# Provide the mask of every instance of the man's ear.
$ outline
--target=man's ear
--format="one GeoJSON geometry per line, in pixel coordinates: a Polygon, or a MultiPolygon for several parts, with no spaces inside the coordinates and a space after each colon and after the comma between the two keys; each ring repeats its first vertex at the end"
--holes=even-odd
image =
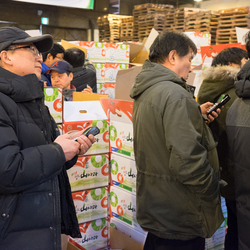
{"type": "Polygon", "coordinates": [[[170,63],[170,64],[174,65],[176,63],[176,59],[177,55],[176,50],[172,50],[172,52],[171,50],[168,56],[168,59],[170,63]]]}
{"type": "Polygon", "coordinates": [[[11,54],[6,51],[2,51],[0,52],[0,56],[2,63],[0,64],[6,64],[11,66],[12,65],[13,65],[11,54]]]}
{"type": "Polygon", "coordinates": [[[44,62],[49,63],[47,64],[51,64],[48,62],[50,62],[53,60],[53,56],[49,53],[48,53],[46,58],[44,62]]]}
{"type": "Polygon", "coordinates": [[[73,74],[72,71],[69,75],[70,79],[71,82],[73,79],[73,74]]]}

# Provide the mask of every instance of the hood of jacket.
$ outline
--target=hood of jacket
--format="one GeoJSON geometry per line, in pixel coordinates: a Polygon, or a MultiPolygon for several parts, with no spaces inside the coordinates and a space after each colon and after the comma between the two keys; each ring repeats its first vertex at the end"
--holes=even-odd
{"type": "Polygon", "coordinates": [[[242,68],[239,73],[238,73],[236,82],[235,83],[235,87],[236,91],[235,91],[238,97],[243,98],[250,98],[250,61],[248,61],[242,68]]]}
{"type": "Polygon", "coordinates": [[[43,84],[40,82],[35,74],[31,74],[24,76],[20,76],[13,73],[0,67],[0,92],[8,96],[16,102],[22,102],[29,101],[40,98],[43,98],[44,95],[43,90],[43,84]]]}
{"type": "Polygon", "coordinates": [[[210,67],[206,69],[202,72],[203,81],[198,94],[198,103],[202,104],[208,101],[212,102],[217,100],[216,99],[223,93],[225,93],[231,89],[234,88],[234,82],[238,73],[240,69],[230,66],[219,66],[215,67],[210,67]]]}
{"type": "Polygon", "coordinates": [[[185,88],[186,88],[186,84],[185,81],[180,78],[176,73],[160,64],[151,62],[148,60],[146,60],[143,65],[141,72],[136,77],[134,86],[132,88],[130,93],[130,97],[134,99],[142,93],[147,89],[156,84],[160,82],[167,81],[175,82],[185,88]]]}

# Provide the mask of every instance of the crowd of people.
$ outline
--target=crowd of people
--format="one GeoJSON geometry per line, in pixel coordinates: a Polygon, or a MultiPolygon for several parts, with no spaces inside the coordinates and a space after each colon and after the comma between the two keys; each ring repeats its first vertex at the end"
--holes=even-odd
{"type": "MultiPolygon", "coordinates": [[[[246,38],[246,50],[234,47],[223,50],[214,58],[211,67],[203,71],[203,80],[196,101],[186,82],[192,67],[192,60],[197,52],[196,44],[182,32],[162,32],[155,40],[150,48],[149,59],[145,61],[129,94],[134,99],[133,114],[134,144],[135,160],[137,168],[137,219],[142,228],[148,232],[143,250],[205,250],[205,238],[211,237],[221,225],[224,219],[221,207],[221,195],[225,197],[228,215],[228,226],[225,242],[225,250],[249,249],[248,229],[250,229],[249,197],[250,187],[248,180],[250,157],[248,153],[250,130],[250,82],[250,31],[246,38]],[[208,111],[221,95],[230,94],[231,100],[222,107],[208,115],[208,111]]],[[[94,142],[94,135],[84,136],[80,132],[71,137],[67,134],[60,135],[57,126],[44,103],[44,87],[55,87],[63,89],[65,98],[70,91],[82,91],[88,93],[96,93],[96,73],[90,62],[86,67],[85,53],[80,49],[74,48],[65,50],[61,45],[53,43],[53,36],[47,35],[32,37],[17,27],[2,27],[0,31],[0,176],[0,249],[6,250],[25,249],[61,249],[61,233],[81,238],[66,170],[70,168],[76,163],[78,156],[87,152],[94,142]]]]}

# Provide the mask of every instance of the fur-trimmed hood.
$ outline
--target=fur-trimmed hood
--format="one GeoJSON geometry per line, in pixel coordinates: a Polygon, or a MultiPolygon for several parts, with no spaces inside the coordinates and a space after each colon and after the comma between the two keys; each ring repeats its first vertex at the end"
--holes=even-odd
{"type": "Polygon", "coordinates": [[[218,79],[222,80],[235,79],[237,75],[240,70],[239,68],[231,67],[233,66],[224,65],[223,66],[211,67],[208,68],[203,70],[202,75],[204,80],[209,79],[213,80],[218,79]]]}
{"type": "Polygon", "coordinates": [[[230,90],[230,92],[234,92],[234,83],[236,79],[237,75],[237,74],[240,70],[240,69],[230,66],[218,66],[216,67],[211,67],[207,69],[204,70],[202,74],[203,78],[203,81],[199,90],[198,97],[198,101],[200,104],[204,103],[208,101],[213,102],[215,102],[221,94],[228,93],[230,90]]]}

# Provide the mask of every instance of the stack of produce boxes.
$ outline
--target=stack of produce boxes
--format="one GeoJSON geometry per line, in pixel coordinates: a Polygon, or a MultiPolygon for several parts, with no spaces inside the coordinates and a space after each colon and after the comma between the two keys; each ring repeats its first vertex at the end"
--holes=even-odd
{"type": "Polygon", "coordinates": [[[74,41],[73,44],[83,47],[87,50],[87,57],[94,65],[96,69],[97,87],[97,92],[101,94],[108,94],[110,98],[115,98],[115,85],[117,72],[120,70],[127,69],[129,62],[130,49],[129,45],[122,44],[118,43],[108,43],[94,42],[74,41]]]}
{"type": "Polygon", "coordinates": [[[95,250],[100,249],[106,249],[108,242],[108,224],[107,220],[108,202],[109,165],[109,123],[105,114],[99,101],[73,101],[71,102],[64,102],[63,117],[64,122],[63,127],[64,133],[68,133],[71,134],[91,126],[97,126],[100,130],[100,134],[95,136],[96,141],[86,154],[81,157],[79,157],[77,163],[67,171],[72,191],[73,200],[75,205],[78,220],[82,238],[76,239],[69,238],[69,241],[81,249],[95,250]]]}
{"type": "Polygon", "coordinates": [[[59,131],[60,129],[60,134],[62,134],[62,94],[62,90],[57,88],[47,87],[48,88],[44,88],[44,95],[45,105],[48,107],[52,117],[53,117],[58,126],[59,131]]]}
{"type": "Polygon", "coordinates": [[[144,244],[146,236],[146,232],[141,228],[136,220],[136,178],[137,172],[135,164],[133,145],[133,129],[132,120],[133,102],[127,101],[106,99],[101,101],[106,114],[108,114],[110,119],[110,143],[111,149],[110,172],[111,176],[110,181],[110,226],[130,236],[137,241],[144,244]]]}

